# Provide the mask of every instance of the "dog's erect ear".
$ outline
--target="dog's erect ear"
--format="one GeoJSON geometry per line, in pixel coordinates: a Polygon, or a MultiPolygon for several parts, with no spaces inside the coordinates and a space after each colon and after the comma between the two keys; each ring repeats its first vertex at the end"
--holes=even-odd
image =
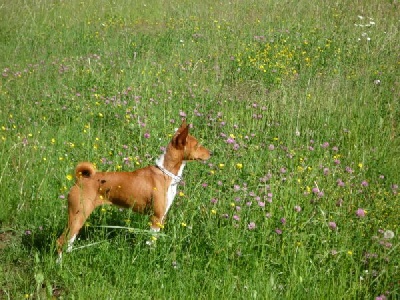
{"type": "Polygon", "coordinates": [[[172,141],[174,145],[177,149],[183,149],[183,148],[186,144],[187,138],[189,131],[189,125],[186,124],[186,120],[183,120],[183,121],[180,127],[177,131],[172,141]]]}

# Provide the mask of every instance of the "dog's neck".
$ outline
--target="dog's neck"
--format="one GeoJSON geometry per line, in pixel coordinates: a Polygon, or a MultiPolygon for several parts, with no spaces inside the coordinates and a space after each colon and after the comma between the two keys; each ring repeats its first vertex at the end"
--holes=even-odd
{"type": "Polygon", "coordinates": [[[182,179],[182,175],[186,162],[184,161],[182,161],[179,167],[177,174],[175,174],[169,170],[164,166],[164,160],[165,154],[162,154],[156,161],[156,166],[166,175],[172,178],[172,181],[171,185],[175,185],[179,183],[182,179]]]}

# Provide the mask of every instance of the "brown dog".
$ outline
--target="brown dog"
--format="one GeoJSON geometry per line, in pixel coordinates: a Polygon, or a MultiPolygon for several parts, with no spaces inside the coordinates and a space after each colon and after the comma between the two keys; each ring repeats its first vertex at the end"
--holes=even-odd
{"type": "Polygon", "coordinates": [[[184,120],[168,145],[165,154],[161,155],[154,166],[150,166],[131,172],[97,172],[92,164],[88,162],[83,162],[78,164],[75,171],[76,181],[68,196],[68,224],[63,234],[58,238],[57,243],[59,258],[61,259],[63,247],[66,239],[68,239],[67,253],[71,251],[73,242],[86,220],[96,207],[106,204],[112,204],[131,209],[142,214],[148,209],[152,210],[151,223],[152,230],[158,231],[162,228],[165,217],[175,197],[177,185],[182,179],[182,174],[186,161],[197,160],[207,160],[210,156],[209,150],[199,144],[197,140],[189,134],[189,127],[184,120]]]}

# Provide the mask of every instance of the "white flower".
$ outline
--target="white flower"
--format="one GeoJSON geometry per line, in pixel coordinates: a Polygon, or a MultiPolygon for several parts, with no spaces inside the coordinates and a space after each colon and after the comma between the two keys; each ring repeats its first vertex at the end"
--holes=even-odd
{"type": "Polygon", "coordinates": [[[395,235],[393,231],[389,230],[386,230],[384,233],[384,238],[386,239],[390,239],[394,238],[395,235]]]}

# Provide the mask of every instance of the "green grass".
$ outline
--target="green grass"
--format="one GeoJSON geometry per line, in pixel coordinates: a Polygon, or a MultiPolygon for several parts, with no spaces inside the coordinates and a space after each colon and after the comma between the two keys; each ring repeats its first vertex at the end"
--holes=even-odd
{"type": "Polygon", "coordinates": [[[398,1],[337,2],[301,0],[294,3],[278,1],[117,1],[4,1],[0,6],[0,102],[0,262],[0,299],[206,299],[353,299],[398,298],[400,294],[399,246],[400,182],[399,135],[400,61],[398,1]],[[77,250],[65,255],[62,265],[56,265],[55,241],[66,224],[66,197],[73,182],[70,177],[78,161],[93,161],[100,170],[131,170],[154,163],[184,115],[193,126],[192,134],[214,153],[209,163],[189,163],[184,172],[185,181],[169,213],[166,226],[155,247],[147,247],[148,217],[112,207],[97,210],[89,219],[76,244],[77,250]],[[134,227],[138,232],[113,227],[134,227]]]}

